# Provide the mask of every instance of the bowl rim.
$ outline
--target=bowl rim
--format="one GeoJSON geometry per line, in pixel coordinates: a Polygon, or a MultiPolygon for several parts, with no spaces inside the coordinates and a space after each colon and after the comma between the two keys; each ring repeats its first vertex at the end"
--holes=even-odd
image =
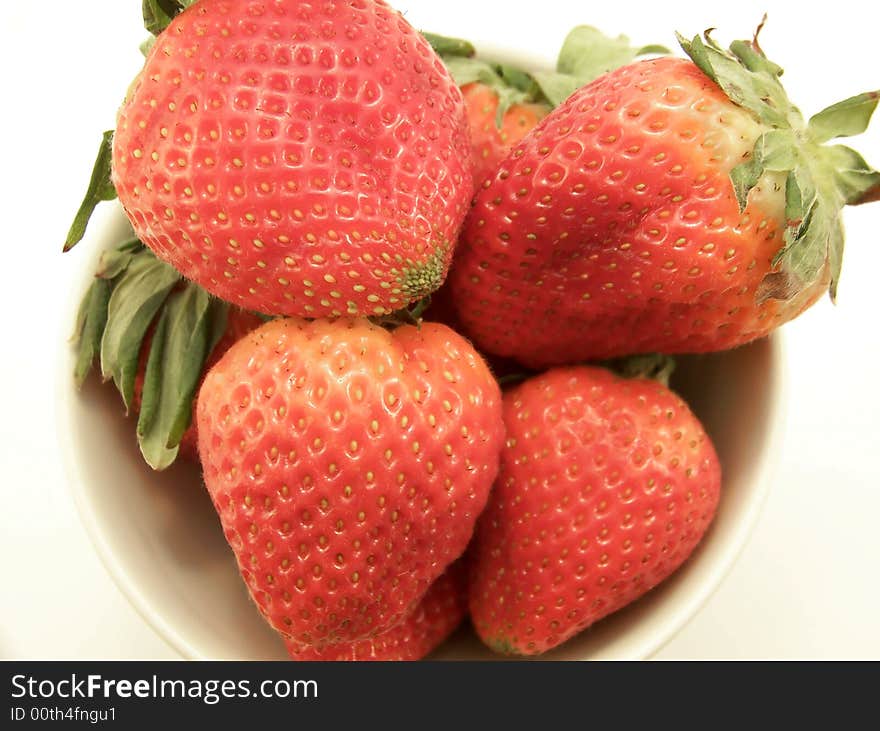
{"type": "MultiPolygon", "coordinates": [[[[60,343],[59,368],[55,379],[56,437],[62,457],[68,484],[80,520],[99,558],[117,587],[148,626],[167,644],[185,659],[208,659],[175,626],[160,607],[158,601],[146,595],[114,550],[100,517],[85,489],[86,480],[73,441],[64,435],[73,432],[75,410],[70,401],[78,396],[73,380],[74,350],[69,341],[73,329],[78,303],[91,276],[91,268],[102,246],[87,259],[68,292],[68,317],[62,318],[64,328],[56,341],[60,343]]],[[[787,397],[785,348],[782,335],[778,329],[769,338],[771,370],[768,374],[768,415],[767,432],[755,474],[751,496],[730,537],[714,558],[710,578],[699,583],[697,588],[665,612],[657,630],[641,640],[633,640],[632,651],[624,659],[648,659],[669,643],[709,600],[726,578],[745,548],[762,512],[777,470],[785,428],[787,397]]],[[[106,232],[109,220],[103,215],[95,228],[106,232]]]]}
{"type": "Polygon", "coordinates": [[[645,651],[643,657],[647,659],[655,655],[668,644],[697,614],[708,602],[724,582],[743,553],[757,525],[768,499],[771,487],[778,473],[787,422],[788,391],[786,373],[788,366],[786,356],[787,350],[781,328],[777,329],[766,338],[771,350],[770,356],[771,370],[768,387],[769,396],[767,433],[764,442],[764,448],[760,453],[760,463],[756,471],[754,488],[746,510],[738,522],[731,538],[716,560],[713,580],[704,582],[682,603],[674,618],[669,620],[653,642],[649,641],[644,642],[645,651]]]}

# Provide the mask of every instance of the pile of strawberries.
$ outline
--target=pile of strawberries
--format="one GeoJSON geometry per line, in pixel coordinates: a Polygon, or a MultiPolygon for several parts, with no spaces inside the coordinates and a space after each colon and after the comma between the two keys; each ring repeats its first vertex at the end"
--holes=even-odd
{"type": "Polygon", "coordinates": [[[137,437],[147,463],[161,470],[183,452],[199,459],[208,490],[251,597],[295,659],[417,659],[429,653],[469,615],[478,636],[498,653],[534,655],[556,646],[658,585],[687,559],[709,527],[720,499],[721,469],[711,440],[687,405],[666,386],[671,354],[723,350],[765,336],[837,286],[843,245],[841,207],[879,198],[880,176],[854,150],[828,141],[864,131],[879,97],[876,91],[848,99],[805,120],[780,85],[781,68],[766,58],[756,38],[721,48],[708,36],[679,40],[687,59],[580,26],[567,37],[555,71],[527,71],[477,58],[469,43],[418,32],[381,0],[146,0],[146,62],[120,108],[117,129],[105,134],[86,198],[66,244],[80,240],[96,203],[119,196],[135,236],[104,253],[81,308],[77,329],[77,380],[83,381],[96,358],[137,417],[137,437]]]}

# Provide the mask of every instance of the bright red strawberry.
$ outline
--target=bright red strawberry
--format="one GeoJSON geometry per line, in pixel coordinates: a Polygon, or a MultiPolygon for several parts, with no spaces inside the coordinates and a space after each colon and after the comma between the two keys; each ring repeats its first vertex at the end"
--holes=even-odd
{"type": "Polygon", "coordinates": [[[381,0],[330,1],[282,0],[262,4],[248,0],[200,0],[175,18],[158,37],[119,114],[112,146],[113,183],[138,236],[164,260],[214,295],[253,311],[309,317],[388,313],[432,291],[443,281],[472,191],[466,121],[460,92],[428,42],[381,0]]]}
{"type": "Polygon", "coordinates": [[[287,643],[291,658],[295,660],[332,661],[412,661],[424,658],[450,635],[461,623],[467,613],[467,572],[463,561],[459,560],[447,569],[431,586],[414,611],[397,626],[375,637],[351,643],[328,646],[321,650],[309,649],[298,652],[295,644],[287,643]]]}
{"type": "Polygon", "coordinates": [[[513,151],[477,197],[465,225],[450,283],[465,333],[483,349],[536,367],[643,352],[699,352],[730,348],[765,335],[815,302],[839,277],[843,243],[839,212],[844,204],[869,200],[880,185],[880,177],[849,147],[823,145],[828,139],[863,131],[877,102],[878,93],[865,94],[826,109],[805,123],[778,83],[779,68],[765,58],[755,42],[734,43],[731,54],[698,39],[681,44],[698,62],[669,58],[635,62],[602,76],[576,92],[550,114],[513,151]]]}
{"type": "Polygon", "coordinates": [[[643,378],[625,379],[599,367],[556,368],[521,384],[504,394],[504,420],[508,432],[499,474],[488,505],[479,522],[471,559],[470,610],[475,629],[487,644],[500,652],[535,655],[560,644],[596,621],[636,599],[669,576],[690,555],[711,522],[719,499],[721,471],[714,447],[695,416],[680,398],[657,381],[643,378]]]}
{"type": "Polygon", "coordinates": [[[496,171],[497,167],[510,151],[549,111],[549,106],[543,103],[531,102],[513,104],[505,109],[499,126],[497,116],[500,101],[497,92],[486,84],[475,82],[461,87],[466,108],[471,138],[471,146],[474,181],[477,186],[496,171]]]}
{"type": "Polygon", "coordinates": [[[281,319],[267,323],[235,344],[207,375],[199,393],[197,408],[199,447],[205,481],[253,599],[271,625],[301,650],[369,638],[394,626],[413,609],[435,579],[464,552],[496,474],[503,433],[499,388],[482,359],[465,340],[441,324],[405,325],[390,332],[365,320],[319,320],[281,319]]]}
{"type": "MultiPolygon", "coordinates": [[[[260,326],[264,320],[250,312],[233,307],[228,313],[225,330],[207,358],[202,369],[203,373],[207,373],[229,348],[246,334],[260,326]]],[[[137,373],[135,377],[132,411],[136,416],[140,411],[146,367],[152,343],[153,327],[147,333],[142,343],[138,358],[137,373]]],[[[193,416],[189,426],[183,434],[179,442],[180,455],[188,459],[198,459],[197,444],[198,440],[195,416],[195,402],[193,402],[192,409],[193,416]]]]}

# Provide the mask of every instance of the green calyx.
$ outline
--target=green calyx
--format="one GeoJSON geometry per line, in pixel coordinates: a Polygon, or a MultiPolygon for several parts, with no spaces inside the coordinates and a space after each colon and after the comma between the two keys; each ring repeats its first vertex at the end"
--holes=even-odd
{"type": "Polygon", "coordinates": [[[578,89],[602,75],[632,62],[638,57],[646,55],[666,55],[670,50],[660,45],[633,46],[626,35],[607,36],[594,27],[582,25],[574,28],[566,36],[558,56],[555,71],[549,72],[537,71],[532,74],[547,101],[554,107],[560,104],[578,89]]]}
{"type": "Polygon", "coordinates": [[[477,57],[473,45],[464,40],[423,33],[445,64],[459,87],[478,81],[492,89],[499,99],[495,125],[501,126],[504,115],[512,105],[524,103],[540,103],[552,108],[558,106],[576,90],[603,74],[631,62],[638,56],[649,54],[666,54],[670,51],[663,46],[653,45],[634,47],[624,34],[613,38],[590,26],[583,25],[573,28],[566,37],[558,56],[555,71],[527,71],[508,64],[494,62],[477,57]]]}
{"type": "Polygon", "coordinates": [[[145,27],[153,36],[157,36],[168,26],[175,16],[196,2],[196,0],[142,0],[142,9],[145,27]]]}
{"type": "Polygon", "coordinates": [[[531,75],[520,69],[508,64],[497,63],[476,57],[476,50],[469,41],[423,32],[422,34],[441,58],[458,86],[462,87],[472,83],[480,83],[488,87],[495,93],[499,100],[495,121],[500,129],[505,114],[512,105],[541,101],[541,90],[531,75]]]}
{"type": "Polygon", "coordinates": [[[95,360],[99,360],[103,379],[114,381],[128,412],[133,404],[141,351],[146,339],[150,338],[137,425],[137,439],[144,458],[151,467],[158,470],[168,467],[176,458],[181,438],[190,424],[193,400],[206,360],[225,330],[228,305],[212,297],[194,283],[185,283],[175,270],[159,260],[138,239],[131,239],[102,254],[93,280],[80,305],[73,340],[76,351],[74,378],[79,387],[86,379],[95,360]]]}
{"type": "Polygon", "coordinates": [[[111,179],[112,139],[114,130],[104,131],[86,192],[66,237],[63,248],[65,252],[71,249],[83,238],[90,218],[95,209],[100,202],[113,200],[118,196],[111,179]]]}
{"type": "Polygon", "coordinates": [[[783,69],[765,56],[757,41],[759,29],[751,41],[734,41],[726,51],[717,45],[708,32],[691,40],[677,36],[682,48],[699,68],[722,89],[732,102],[748,112],[768,130],[759,136],[748,159],[732,169],[730,177],[741,211],[747,204],[749,194],[765,173],[776,173],[785,180],[785,224],[783,244],[773,262],[773,268],[756,292],[759,303],[769,299],[788,300],[820,279],[827,268],[830,273],[830,296],[835,298],[842,265],[844,234],[839,212],[847,204],[856,204],[877,200],[880,195],[880,172],[869,166],[855,150],[840,144],[826,145],[832,140],[865,132],[880,97],[878,90],[860,94],[828,107],[806,121],[789,99],[780,81],[783,69]]]}

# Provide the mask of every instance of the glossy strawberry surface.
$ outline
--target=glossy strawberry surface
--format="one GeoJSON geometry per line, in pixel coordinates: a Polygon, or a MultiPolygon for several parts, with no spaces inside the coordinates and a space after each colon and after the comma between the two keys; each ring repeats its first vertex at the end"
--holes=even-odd
{"type": "Polygon", "coordinates": [[[783,178],[768,172],[751,192],[747,207],[741,213],[729,175],[733,167],[748,157],[764,126],[735,104],[689,60],[662,58],[636,62],[604,75],[575,93],[520,142],[478,194],[467,220],[450,282],[464,332],[486,351],[516,358],[529,366],[544,366],[644,352],[712,351],[733,347],[764,335],[814,302],[829,287],[826,275],[787,301],[757,298],[758,290],[783,242],[784,214],[783,178]]]}
{"type": "Polygon", "coordinates": [[[636,599],[669,576],[687,559],[706,531],[716,511],[720,493],[721,469],[711,440],[686,404],[665,386],[648,379],[624,379],[599,367],[556,368],[512,388],[504,394],[504,420],[507,432],[498,478],[488,505],[480,519],[471,556],[470,611],[476,631],[491,648],[504,653],[532,655],[547,651],[636,599]]]}
{"type": "Polygon", "coordinates": [[[311,649],[297,652],[295,645],[289,645],[289,654],[293,660],[340,661],[412,661],[424,658],[450,635],[461,623],[467,612],[467,570],[462,561],[457,561],[433,583],[414,611],[395,627],[375,637],[357,642],[328,646],[321,650],[311,649]]]}
{"type": "Polygon", "coordinates": [[[413,610],[432,582],[465,550],[497,472],[503,433],[500,390],[483,360],[464,339],[443,325],[402,326],[390,332],[365,320],[310,321],[282,318],[265,324],[234,345],[206,376],[197,401],[199,448],[206,484],[253,600],[271,625],[300,650],[369,638],[394,626],[413,610]]]}
{"type": "Polygon", "coordinates": [[[175,18],[157,40],[121,108],[113,141],[113,183],[138,236],[163,259],[211,293],[240,306],[273,315],[326,316],[380,314],[395,310],[435,289],[443,281],[472,191],[468,138],[461,93],[426,40],[381,0],[310,2],[306,0],[201,0],[175,18]]]}

